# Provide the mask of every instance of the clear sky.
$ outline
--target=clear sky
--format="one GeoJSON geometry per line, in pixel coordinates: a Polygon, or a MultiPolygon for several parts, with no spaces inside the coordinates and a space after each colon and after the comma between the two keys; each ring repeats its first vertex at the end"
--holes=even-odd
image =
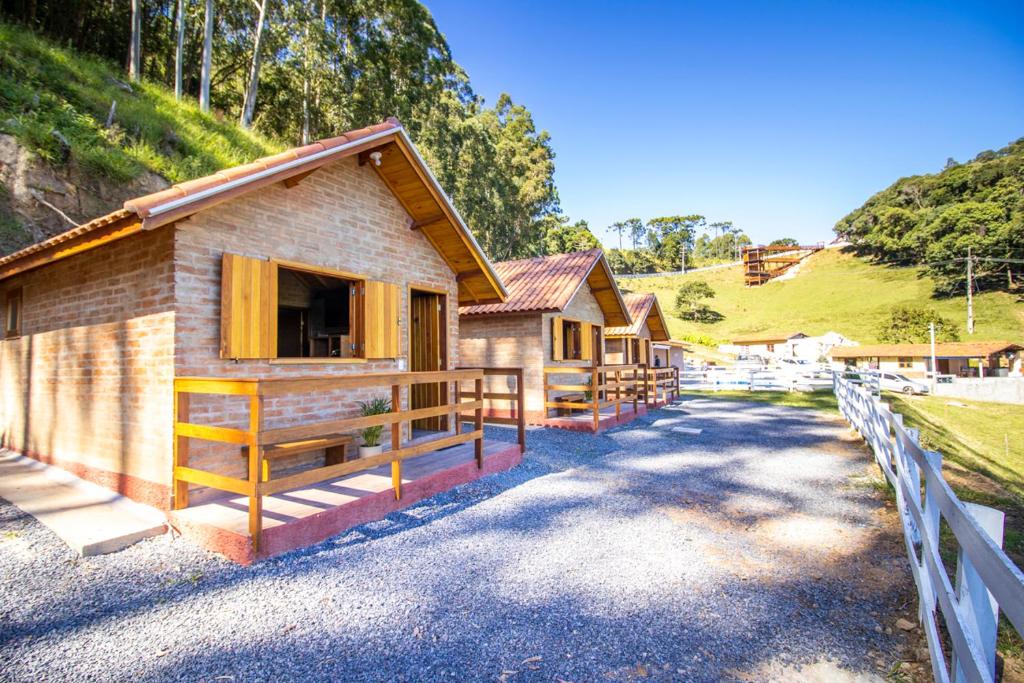
{"type": "Polygon", "coordinates": [[[758,243],[789,235],[805,242],[831,239],[833,223],[899,177],[940,170],[949,156],[963,162],[984,149],[997,149],[1024,135],[1024,2],[974,2],[824,1],[820,2],[558,2],[554,0],[425,0],[477,92],[492,104],[503,90],[532,110],[537,126],[550,132],[556,157],[556,180],[565,214],[587,220],[597,235],[612,247],[607,224],[630,217],[699,213],[711,220],[732,220],[758,243]]]}

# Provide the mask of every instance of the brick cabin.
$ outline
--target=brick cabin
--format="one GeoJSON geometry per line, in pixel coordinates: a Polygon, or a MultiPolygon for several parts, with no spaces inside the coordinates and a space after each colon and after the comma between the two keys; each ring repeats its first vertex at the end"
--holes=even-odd
{"type": "Polygon", "coordinates": [[[652,347],[652,342],[669,342],[668,326],[655,295],[648,293],[626,293],[623,297],[631,319],[630,324],[605,329],[605,356],[608,363],[619,364],[639,363],[644,364],[653,363],[654,353],[652,347]]]}
{"type": "MultiPolygon", "coordinates": [[[[381,123],[125,202],[124,208],[0,260],[0,300],[5,304],[5,335],[0,344],[0,427],[3,445],[165,510],[172,504],[173,383],[176,377],[323,377],[412,370],[447,370],[460,365],[458,306],[503,302],[507,295],[499,278],[396,119],[381,123]]],[[[378,389],[356,389],[266,400],[264,416],[272,427],[355,415],[358,401],[382,394],[378,389]]],[[[245,477],[246,463],[237,446],[200,443],[191,448],[191,466],[227,476],[245,477]]],[[[246,410],[216,396],[192,400],[192,417],[214,424],[236,425],[245,420],[246,410]]],[[[412,397],[404,390],[402,402],[437,406],[438,397],[412,397]]],[[[192,502],[202,502],[211,490],[192,486],[192,502]]],[[[305,454],[284,465],[298,467],[318,454],[305,454]]]]}
{"type": "MultiPolygon", "coordinates": [[[[508,300],[503,303],[460,307],[459,355],[465,364],[475,366],[509,365],[523,367],[526,421],[535,424],[544,423],[550,415],[545,408],[544,367],[589,367],[603,364],[604,332],[608,325],[627,325],[630,317],[601,248],[587,251],[495,263],[495,269],[508,289],[508,300]]],[[[487,392],[506,392],[511,389],[499,378],[488,378],[487,392]]],[[[505,410],[495,403],[489,410],[499,415],[505,410]]]]}

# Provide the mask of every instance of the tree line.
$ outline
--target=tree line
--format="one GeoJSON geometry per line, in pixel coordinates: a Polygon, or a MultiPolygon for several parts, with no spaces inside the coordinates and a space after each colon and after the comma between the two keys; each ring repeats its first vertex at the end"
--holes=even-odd
{"type": "Polygon", "coordinates": [[[618,246],[607,251],[609,263],[616,274],[639,274],[682,270],[684,261],[687,268],[736,260],[743,246],[751,245],[751,239],[730,221],[709,222],[703,215],[692,214],[656,217],[645,221],[636,217],[613,223],[608,229],[618,237],[618,246]],[[629,240],[630,248],[625,247],[624,238],[629,240]]]}
{"type": "Polygon", "coordinates": [[[564,224],[553,176],[555,155],[547,131],[538,130],[528,109],[503,93],[491,107],[474,92],[466,72],[453,60],[448,44],[427,8],[414,0],[128,0],[0,0],[0,14],[75,50],[94,54],[123,67],[128,80],[143,78],[173,90],[179,99],[197,101],[201,109],[288,144],[300,144],[398,116],[489,255],[496,260],[546,253],[549,245],[547,230],[564,224]]]}
{"type": "Polygon", "coordinates": [[[936,280],[936,294],[943,296],[964,295],[967,290],[969,260],[971,265],[973,290],[1019,291],[1024,265],[1024,142],[1022,138],[997,151],[984,151],[963,165],[950,158],[940,173],[901,178],[835,224],[835,232],[852,243],[859,252],[887,264],[920,266],[936,280]]]}

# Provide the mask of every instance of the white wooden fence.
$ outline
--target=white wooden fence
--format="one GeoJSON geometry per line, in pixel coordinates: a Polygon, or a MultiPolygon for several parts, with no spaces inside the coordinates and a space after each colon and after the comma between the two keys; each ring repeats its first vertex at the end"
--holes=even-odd
{"type": "Polygon", "coordinates": [[[942,476],[940,453],[923,450],[918,443],[919,431],[904,427],[901,415],[892,413],[887,404],[835,373],[832,385],[842,414],[872,448],[878,464],[896,494],[908,554],[919,597],[919,617],[928,641],[933,675],[936,681],[995,681],[995,648],[1000,608],[1020,634],[1024,631],[1024,576],[1002,550],[1003,513],[995,509],[960,501],[942,476]],[[954,586],[941,560],[939,545],[940,520],[944,520],[959,545],[954,586]],[[948,659],[943,647],[938,620],[941,615],[952,649],[948,659]]]}

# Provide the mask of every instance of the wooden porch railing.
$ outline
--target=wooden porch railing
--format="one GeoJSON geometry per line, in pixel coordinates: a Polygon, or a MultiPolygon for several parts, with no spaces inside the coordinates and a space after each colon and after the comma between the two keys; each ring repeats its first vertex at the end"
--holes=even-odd
{"type": "Polygon", "coordinates": [[[552,408],[569,410],[570,414],[574,410],[592,411],[594,431],[599,429],[601,409],[614,406],[616,419],[621,416],[621,403],[632,402],[634,415],[637,411],[638,389],[642,381],[642,365],[608,365],[593,367],[573,367],[547,366],[544,370],[544,404],[545,412],[552,408]],[[580,382],[553,384],[549,382],[550,375],[574,375],[579,376],[580,382]],[[551,391],[572,392],[566,399],[575,399],[574,394],[583,394],[581,400],[553,400],[548,400],[551,391]],[[590,393],[590,399],[586,398],[586,393],[590,393]]]}
{"type": "MultiPolygon", "coordinates": [[[[525,453],[525,391],[522,368],[481,367],[483,368],[459,368],[465,370],[481,370],[485,377],[495,376],[508,377],[515,377],[516,392],[491,392],[485,391],[481,397],[486,401],[511,402],[510,417],[484,414],[482,422],[486,423],[517,426],[517,435],[521,453],[525,453]]],[[[462,391],[460,382],[459,391],[459,398],[476,398],[476,392],[462,391]]],[[[463,421],[468,421],[470,414],[460,414],[456,423],[456,431],[460,430],[463,421]]]]}
{"type": "Polygon", "coordinates": [[[670,394],[673,401],[679,398],[679,369],[673,366],[667,367],[660,367],[644,366],[644,384],[643,397],[646,404],[651,405],[660,400],[668,402],[670,394]]]}
{"type": "Polygon", "coordinates": [[[477,467],[483,467],[483,369],[462,369],[450,371],[381,373],[333,376],[256,379],[183,377],[174,380],[174,464],[173,469],[174,509],[188,508],[190,483],[249,497],[249,533],[257,550],[261,542],[263,497],[391,463],[392,481],[396,499],[401,498],[401,464],[404,459],[473,440],[477,467]],[[318,467],[283,477],[262,480],[264,452],[268,445],[321,437],[325,434],[357,430],[377,425],[390,426],[391,449],[379,455],[318,467]],[[331,420],[279,428],[267,429],[264,424],[264,398],[369,387],[391,387],[392,413],[331,420]],[[190,397],[193,393],[247,397],[249,418],[246,430],[190,423],[190,397]],[[248,448],[247,478],[243,479],[196,469],[189,465],[189,438],[232,444],[248,448]],[[413,420],[444,415],[459,415],[472,410],[474,430],[402,447],[402,424],[413,420]],[[456,400],[445,405],[415,409],[401,409],[401,389],[411,385],[442,382],[451,383],[474,382],[471,401],[456,400]]]}

